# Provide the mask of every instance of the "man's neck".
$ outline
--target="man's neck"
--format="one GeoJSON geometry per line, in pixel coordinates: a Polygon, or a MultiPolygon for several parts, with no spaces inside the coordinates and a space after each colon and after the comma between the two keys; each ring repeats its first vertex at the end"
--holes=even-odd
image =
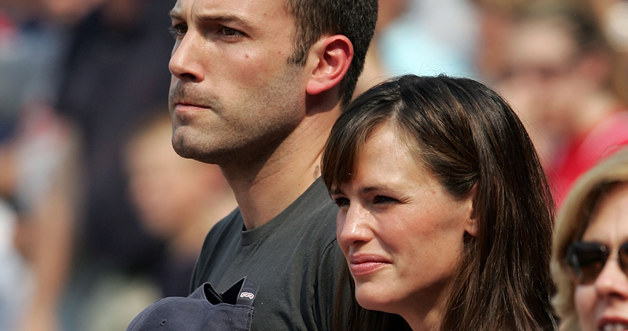
{"type": "Polygon", "coordinates": [[[222,170],[234,192],[247,230],[262,226],[280,213],[305,192],[320,175],[320,164],[322,152],[331,127],[337,116],[337,111],[332,111],[309,116],[275,149],[269,157],[258,164],[253,163],[241,164],[221,165],[222,170]]]}

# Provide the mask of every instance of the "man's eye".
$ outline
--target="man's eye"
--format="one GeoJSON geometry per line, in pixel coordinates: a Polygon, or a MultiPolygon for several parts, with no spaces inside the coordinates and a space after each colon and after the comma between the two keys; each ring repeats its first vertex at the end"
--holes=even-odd
{"type": "Polygon", "coordinates": [[[169,30],[172,35],[176,37],[184,35],[187,31],[187,25],[183,24],[175,24],[170,27],[169,30]]]}
{"type": "Polygon", "coordinates": [[[332,199],[334,200],[334,201],[338,207],[348,206],[349,204],[349,199],[342,197],[337,197],[332,199]]]}
{"type": "Polygon", "coordinates": [[[228,37],[236,37],[245,35],[241,32],[241,31],[227,27],[223,26],[220,29],[220,33],[228,37]]]}

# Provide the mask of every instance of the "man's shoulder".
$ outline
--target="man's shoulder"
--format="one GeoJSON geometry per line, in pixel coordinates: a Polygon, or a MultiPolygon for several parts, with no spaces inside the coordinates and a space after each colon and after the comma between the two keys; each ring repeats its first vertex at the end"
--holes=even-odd
{"type": "Polygon", "coordinates": [[[224,217],[212,227],[212,230],[216,229],[218,231],[231,231],[235,228],[239,230],[242,226],[243,223],[241,213],[239,208],[236,208],[224,217]]]}
{"type": "Polygon", "coordinates": [[[333,202],[329,195],[325,186],[321,179],[319,178],[289,207],[284,211],[288,213],[301,213],[306,217],[312,215],[319,217],[327,216],[331,216],[335,217],[337,213],[337,207],[333,202]]]}
{"type": "Polygon", "coordinates": [[[335,239],[335,225],[338,209],[329,196],[325,187],[320,178],[290,206],[277,217],[286,227],[293,229],[288,231],[308,232],[310,236],[320,237],[322,236],[331,239],[335,239]]]}

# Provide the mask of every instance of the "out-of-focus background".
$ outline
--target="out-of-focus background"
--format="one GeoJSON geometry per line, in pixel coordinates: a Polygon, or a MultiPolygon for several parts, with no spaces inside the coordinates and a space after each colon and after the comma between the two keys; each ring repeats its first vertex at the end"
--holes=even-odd
{"type": "MultiPolygon", "coordinates": [[[[213,224],[235,207],[233,196],[217,167],[179,158],[171,148],[167,96],[170,75],[167,66],[174,39],[168,34],[169,12],[175,0],[0,0],[0,330],[35,331],[123,330],[137,313],[162,296],[187,296],[190,272],[204,237],[213,224]]],[[[444,74],[474,78],[495,89],[508,100],[527,127],[549,177],[558,206],[575,178],[617,147],[628,142],[628,0],[381,0],[378,26],[356,94],[391,76],[407,73],[426,75],[444,74]]]]}

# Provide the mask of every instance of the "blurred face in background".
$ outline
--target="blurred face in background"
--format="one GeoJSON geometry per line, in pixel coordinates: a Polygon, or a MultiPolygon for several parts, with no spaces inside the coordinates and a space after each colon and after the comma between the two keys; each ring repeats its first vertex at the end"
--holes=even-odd
{"type": "Polygon", "coordinates": [[[514,26],[506,48],[506,69],[499,89],[519,113],[524,121],[532,124],[542,123],[560,131],[563,120],[571,108],[570,103],[579,89],[581,79],[577,77],[575,69],[578,59],[576,51],[577,47],[574,40],[564,27],[559,22],[549,21],[533,20],[514,26]]]}
{"type": "Polygon", "coordinates": [[[628,241],[628,184],[624,183],[608,192],[602,199],[588,227],[583,235],[582,241],[602,244],[608,248],[609,255],[596,278],[592,281],[585,284],[576,285],[574,295],[574,302],[582,331],[609,330],[628,330],[628,278],[625,273],[627,265],[623,272],[620,266],[618,252],[620,246],[628,241]]]}
{"type": "Polygon", "coordinates": [[[171,137],[171,125],[168,118],[160,126],[147,131],[134,139],[127,151],[127,166],[130,184],[129,190],[131,198],[145,227],[154,235],[161,238],[175,237],[192,223],[197,222],[199,212],[228,189],[227,184],[218,166],[203,163],[193,160],[181,158],[172,148],[170,141],[171,137]]]}
{"type": "Polygon", "coordinates": [[[408,9],[409,1],[407,0],[378,0],[378,17],[376,27],[376,31],[379,31],[387,26],[394,21],[399,17],[408,9]]]}

